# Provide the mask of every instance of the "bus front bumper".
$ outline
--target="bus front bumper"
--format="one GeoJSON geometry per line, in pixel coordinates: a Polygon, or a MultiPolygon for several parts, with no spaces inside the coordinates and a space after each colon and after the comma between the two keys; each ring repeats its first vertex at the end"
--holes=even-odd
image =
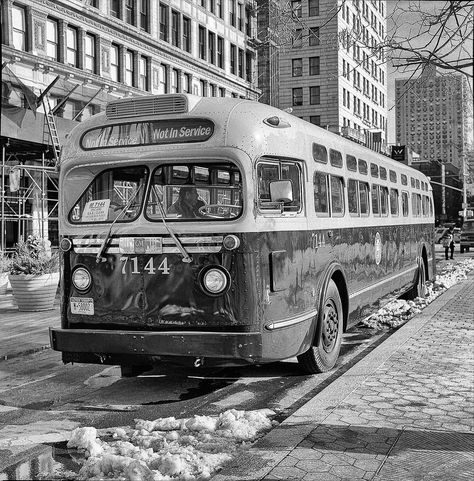
{"type": "Polygon", "coordinates": [[[239,333],[230,332],[180,331],[164,331],[160,332],[138,331],[117,331],[89,329],[65,329],[49,328],[51,346],[54,350],[71,353],[88,353],[102,355],[116,355],[156,357],[202,357],[240,360],[252,363],[260,361],[262,355],[262,336],[259,332],[239,333]]]}

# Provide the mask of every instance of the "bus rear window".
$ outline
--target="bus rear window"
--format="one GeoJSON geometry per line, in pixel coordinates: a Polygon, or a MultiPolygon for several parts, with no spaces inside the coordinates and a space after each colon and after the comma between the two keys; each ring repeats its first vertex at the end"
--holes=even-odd
{"type": "Polygon", "coordinates": [[[69,214],[70,222],[78,224],[84,223],[119,222],[131,221],[137,218],[140,212],[147,181],[148,173],[146,167],[135,167],[109,169],[98,174],[82,195],[69,214]]]}

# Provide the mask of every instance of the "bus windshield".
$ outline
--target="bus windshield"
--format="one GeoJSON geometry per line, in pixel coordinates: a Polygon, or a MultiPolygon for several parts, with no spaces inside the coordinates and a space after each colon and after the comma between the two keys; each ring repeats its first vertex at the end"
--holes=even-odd
{"type": "Polygon", "coordinates": [[[80,223],[123,222],[132,221],[138,217],[143,200],[148,175],[148,171],[144,166],[139,167],[115,168],[106,170],[98,174],[82,195],[69,214],[69,220],[73,223],[80,223]]]}
{"type": "Polygon", "coordinates": [[[161,221],[163,214],[167,220],[188,221],[211,220],[226,220],[238,218],[242,211],[242,185],[241,174],[236,166],[227,162],[222,163],[184,164],[163,165],[157,168],[153,173],[151,185],[146,207],[146,215],[149,220],[161,221]]]}

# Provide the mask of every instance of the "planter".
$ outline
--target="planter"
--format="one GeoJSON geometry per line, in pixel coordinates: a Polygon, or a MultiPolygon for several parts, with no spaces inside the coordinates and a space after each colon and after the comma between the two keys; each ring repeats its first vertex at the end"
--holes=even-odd
{"type": "Polygon", "coordinates": [[[14,298],[20,311],[40,311],[53,309],[54,302],[60,277],[59,273],[53,273],[41,275],[24,275],[26,274],[14,275],[10,274],[8,277],[12,288],[14,298]]]}
{"type": "Polygon", "coordinates": [[[0,295],[2,295],[6,294],[7,289],[8,285],[8,273],[4,272],[6,273],[0,273],[0,295]]]}

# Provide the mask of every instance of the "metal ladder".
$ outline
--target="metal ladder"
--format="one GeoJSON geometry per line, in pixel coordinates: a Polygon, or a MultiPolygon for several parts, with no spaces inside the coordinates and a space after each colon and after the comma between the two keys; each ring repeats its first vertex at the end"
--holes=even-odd
{"type": "Polygon", "coordinates": [[[54,115],[49,102],[49,99],[45,96],[42,101],[45,114],[45,117],[51,141],[53,149],[53,153],[56,166],[59,166],[61,147],[58,133],[54,117],[54,115]]]}

